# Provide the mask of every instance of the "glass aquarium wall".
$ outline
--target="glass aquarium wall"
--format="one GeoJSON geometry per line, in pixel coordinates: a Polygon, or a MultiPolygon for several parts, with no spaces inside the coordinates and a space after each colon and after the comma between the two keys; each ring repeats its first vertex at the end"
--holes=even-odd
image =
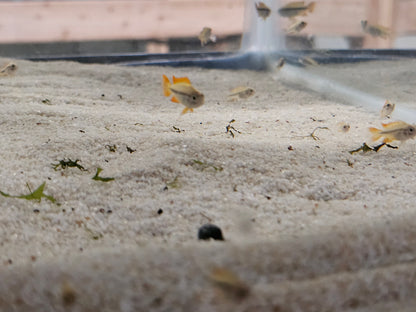
{"type": "Polygon", "coordinates": [[[309,49],[412,49],[416,46],[415,32],[416,24],[413,17],[416,10],[416,1],[408,0],[322,0],[299,2],[298,8],[293,7],[293,1],[275,0],[256,1],[252,0],[115,0],[96,1],[90,0],[68,1],[0,1],[0,56],[26,57],[38,55],[104,54],[109,53],[160,53],[198,51],[239,51],[242,35],[254,30],[256,36],[262,36],[265,32],[275,35],[269,39],[278,42],[274,47],[292,50],[309,49]],[[255,14],[260,14],[257,21],[252,20],[255,14]]]}
{"type": "MultiPolygon", "coordinates": [[[[273,70],[274,78],[287,80],[319,92],[330,94],[350,103],[366,103],[374,108],[387,100],[404,102],[401,107],[412,106],[413,95],[409,81],[413,80],[413,58],[416,45],[416,0],[326,0],[304,1],[270,0],[130,0],[28,1],[0,1],[0,56],[38,60],[66,59],[100,63],[117,63],[125,65],[157,65],[194,66],[237,69],[241,68],[273,70]],[[379,61],[379,65],[375,66],[367,61],[379,61]]],[[[402,111],[402,116],[408,117],[407,113],[402,111]]]]}

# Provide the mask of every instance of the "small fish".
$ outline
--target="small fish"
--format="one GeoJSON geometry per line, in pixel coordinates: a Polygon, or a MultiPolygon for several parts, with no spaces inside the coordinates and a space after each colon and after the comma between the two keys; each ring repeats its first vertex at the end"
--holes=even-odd
{"type": "Polygon", "coordinates": [[[307,25],[307,23],[303,21],[298,21],[290,25],[286,31],[287,34],[294,34],[298,33],[304,29],[307,25]]]}
{"type": "Polygon", "coordinates": [[[279,60],[278,60],[276,65],[276,69],[279,70],[283,67],[285,63],[285,59],[283,58],[279,58],[279,60]]]}
{"type": "Polygon", "coordinates": [[[370,133],[371,131],[373,141],[377,141],[378,139],[383,138],[383,143],[389,143],[395,141],[404,141],[413,138],[416,134],[416,130],[415,126],[406,123],[402,121],[397,121],[389,123],[386,124],[382,123],[383,130],[372,127],[369,128],[370,133]]]}
{"type": "Polygon", "coordinates": [[[344,122],[340,122],[336,125],[338,125],[338,128],[340,132],[344,132],[345,133],[349,131],[350,129],[350,125],[344,122]]]}
{"type": "Polygon", "coordinates": [[[229,99],[232,100],[237,98],[241,99],[245,99],[255,94],[255,90],[249,87],[240,86],[235,88],[230,91],[231,92],[228,96],[229,99]]]}
{"type": "Polygon", "coordinates": [[[264,20],[266,20],[269,16],[271,12],[271,9],[263,2],[258,2],[260,3],[255,3],[256,11],[257,9],[258,16],[264,20]]]}
{"type": "Polygon", "coordinates": [[[17,66],[15,63],[10,63],[6,65],[1,69],[0,70],[0,76],[7,76],[11,75],[15,73],[18,67],[17,66]]]}
{"type": "Polygon", "coordinates": [[[227,294],[237,299],[241,299],[246,297],[250,292],[249,286],[242,281],[234,273],[229,270],[225,268],[221,268],[217,267],[219,268],[215,268],[211,271],[210,278],[212,282],[223,290],[227,294]]]}
{"type": "Polygon", "coordinates": [[[184,77],[178,78],[173,75],[173,83],[170,82],[167,76],[163,75],[163,87],[164,95],[168,97],[173,94],[171,101],[176,103],[180,103],[187,107],[182,111],[183,115],[189,111],[193,113],[193,109],[202,106],[204,103],[204,95],[193,87],[188,77],[184,77]]]}
{"type": "Polygon", "coordinates": [[[314,11],[316,3],[312,2],[307,5],[306,6],[304,1],[294,1],[296,2],[291,2],[284,6],[279,9],[278,12],[281,16],[286,17],[292,18],[298,16],[305,16],[309,13],[311,13],[314,11]]]}
{"type": "Polygon", "coordinates": [[[390,116],[394,110],[395,108],[395,104],[390,102],[389,100],[386,100],[380,113],[382,119],[383,118],[390,118],[390,116]]]}
{"type": "Polygon", "coordinates": [[[200,33],[198,37],[201,43],[201,46],[204,46],[210,42],[210,41],[214,43],[216,42],[216,36],[212,34],[212,29],[208,27],[204,27],[200,33]]]}
{"type": "Polygon", "coordinates": [[[310,65],[314,66],[318,66],[319,64],[318,62],[313,59],[309,57],[303,57],[305,58],[301,58],[300,57],[299,62],[302,64],[306,66],[310,65]]]}
{"type": "Polygon", "coordinates": [[[369,34],[374,37],[380,37],[384,39],[388,38],[390,34],[390,29],[386,27],[379,25],[374,25],[368,24],[367,20],[362,20],[361,23],[362,28],[364,32],[369,34]]]}

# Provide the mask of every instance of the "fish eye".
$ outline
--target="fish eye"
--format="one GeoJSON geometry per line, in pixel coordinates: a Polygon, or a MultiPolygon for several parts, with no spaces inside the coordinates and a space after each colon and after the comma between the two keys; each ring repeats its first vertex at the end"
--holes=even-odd
{"type": "Polygon", "coordinates": [[[193,96],[192,99],[195,100],[196,100],[196,96],[193,96]]]}
{"type": "Polygon", "coordinates": [[[409,131],[412,132],[414,131],[414,128],[409,128],[409,131]]]}

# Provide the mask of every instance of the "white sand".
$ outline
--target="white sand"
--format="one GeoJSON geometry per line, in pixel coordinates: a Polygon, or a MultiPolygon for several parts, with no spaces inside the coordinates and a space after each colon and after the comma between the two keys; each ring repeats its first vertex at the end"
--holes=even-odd
{"type": "MultiPolygon", "coordinates": [[[[82,65],[68,62],[42,63],[16,61],[19,69],[15,76],[1,78],[1,191],[13,195],[28,194],[27,182],[33,190],[46,181],[45,194],[55,197],[59,205],[44,199],[40,202],[0,196],[0,311],[232,311],[369,311],[412,310],[416,288],[415,149],[414,141],[405,142],[398,150],[383,148],[378,152],[350,155],[348,151],[357,148],[365,141],[370,143],[367,127],[381,124],[376,113],[304,90],[295,89],[260,72],[146,67],[132,68],[103,65],[82,65]],[[191,114],[179,115],[183,107],[162,96],[161,79],[163,74],[189,77],[196,88],[205,94],[206,104],[191,114]],[[251,289],[247,296],[237,300],[209,279],[210,272],[216,265],[232,271],[251,289]],[[197,241],[198,227],[209,222],[220,226],[226,239],[222,242],[197,241]],[[225,101],[228,90],[239,85],[248,85],[256,90],[254,97],[234,102],[225,101]],[[52,164],[66,158],[77,159],[88,171],[71,168],[54,170],[52,164]],[[103,177],[114,177],[115,181],[103,182],[91,180],[99,166],[103,177]],[[348,122],[352,127],[348,133],[338,132],[338,122],[348,122]],[[234,138],[224,130],[232,118],[235,129],[234,138]],[[315,131],[319,141],[308,135],[317,127],[329,127],[315,131]],[[117,151],[110,152],[108,146],[116,145],[117,151]],[[130,154],[127,147],[137,150],[130,154]]],[[[371,68],[383,71],[376,63],[367,63],[363,75],[371,68]]],[[[400,67],[403,72],[412,71],[408,65],[400,67]]]]}

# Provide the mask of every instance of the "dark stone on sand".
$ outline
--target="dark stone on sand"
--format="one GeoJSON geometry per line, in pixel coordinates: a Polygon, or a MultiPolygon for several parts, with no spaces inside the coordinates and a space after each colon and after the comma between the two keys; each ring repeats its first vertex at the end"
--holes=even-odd
{"type": "Polygon", "coordinates": [[[213,224],[208,223],[201,226],[198,231],[198,239],[203,240],[208,240],[212,238],[212,239],[217,240],[224,240],[221,229],[217,226],[213,224]]]}

